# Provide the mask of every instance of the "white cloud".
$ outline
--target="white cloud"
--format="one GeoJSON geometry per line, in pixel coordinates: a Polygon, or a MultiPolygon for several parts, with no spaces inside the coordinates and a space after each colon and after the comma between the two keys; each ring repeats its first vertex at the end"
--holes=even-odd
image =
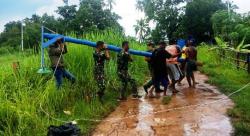
{"type": "MultiPolygon", "coordinates": [[[[63,0],[51,0],[51,4],[47,5],[43,5],[36,10],[35,14],[39,15],[44,15],[42,14],[47,13],[49,15],[53,15],[57,17],[59,15],[54,11],[56,10],[58,6],[60,6],[64,5],[63,0]]],[[[21,20],[25,18],[30,16],[31,14],[34,14],[34,13],[30,13],[30,14],[30,15],[25,15],[16,16],[3,19],[0,20],[0,32],[3,32],[4,28],[4,25],[9,22],[12,21],[16,21],[21,20]]],[[[69,5],[74,5],[72,4],[79,5],[79,0],[69,0],[69,5]]],[[[32,3],[44,1],[42,0],[29,0],[29,2],[34,2],[32,3]]]]}
{"type": "Polygon", "coordinates": [[[136,20],[137,20],[144,17],[144,14],[140,12],[136,9],[136,0],[116,0],[116,5],[114,7],[113,11],[122,17],[122,19],[118,21],[120,22],[118,23],[122,24],[120,25],[124,27],[126,35],[135,36],[135,31],[133,26],[136,24],[136,20]]]}
{"type": "Polygon", "coordinates": [[[249,4],[250,6],[250,1],[248,0],[233,0],[234,4],[235,4],[240,8],[236,10],[237,12],[242,13],[246,13],[250,11],[250,7],[249,4]]]}
{"type": "MultiPolygon", "coordinates": [[[[48,15],[52,15],[57,16],[59,15],[55,12],[57,8],[57,7],[61,6],[65,5],[64,4],[63,0],[51,0],[51,4],[50,5],[46,5],[41,7],[36,10],[36,14],[41,16],[42,15],[45,13],[47,13],[48,15]]],[[[73,5],[73,4],[77,5],[79,4],[79,0],[69,0],[69,5],[73,5]]]]}
{"type": "Polygon", "coordinates": [[[236,10],[236,12],[241,13],[246,13],[250,11],[250,7],[249,4],[250,6],[250,1],[248,0],[221,0],[224,2],[230,1],[228,2],[234,2],[232,3],[237,5],[239,9],[236,10]]]}
{"type": "Polygon", "coordinates": [[[17,21],[22,19],[26,17],[23,16],[14,16],[16,17],[11,17],[7,19],[3,20],[0,21],[0,32],[3,32],[4,30],[4,25],[11,21],[17,21]]]}

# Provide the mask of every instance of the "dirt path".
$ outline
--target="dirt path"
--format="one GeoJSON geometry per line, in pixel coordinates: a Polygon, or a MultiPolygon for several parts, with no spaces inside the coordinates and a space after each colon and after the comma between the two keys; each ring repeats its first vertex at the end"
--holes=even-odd
{"type": "MultiPolygon", "coordinates": [[[[143,98],[139,100],[135,100],[129,99],[125,102],[122,102],[118,108],[112,113],[102,122],[99,124],[93,133],[94,136],[155,136],[153,135],[162,136],[229,136],[233,131],[229,118],[225,115],[227,109],[233,106],[232,100],[223,101],[206,106],[200,107],[196,107],[188,108],[180,110],[176,110],[165,112],[152,114],[152,112],[155,112],[172,108],[180,107],[184,106],[197,104],[201,104],[213,101],[227,97],[219,92],[216,87],[210,85],[204,82],[208,80],[207,76],[197,73],[196,72],[196,77],[199,83],[195,89],[191,89],[187,87],[186,80],[183,86],[177,88],[181,91],[176,95],[172,96],[171,104],[165,105],[161,105],[161,99],[149,99],[143,98]],[[112,120],[115,118],[122,118],[128,116],[133,116],[130,118],[126,118],[122,120],[106,121],[108,120],[112,120]]],[[[168,95],[172,95],[169,91],[168,95]]],[[[144,92],[140,89],[142,94],[144,92]]]]}

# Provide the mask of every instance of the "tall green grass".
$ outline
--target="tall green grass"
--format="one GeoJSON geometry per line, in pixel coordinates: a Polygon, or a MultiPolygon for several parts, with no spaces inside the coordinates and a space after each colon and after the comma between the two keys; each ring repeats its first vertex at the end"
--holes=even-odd
{"type": "MultiPolygon", "coordinates": [[[[111,54],[112,58],[106,65],[106,70],[107,86],[104,104],[101,104],[95,97],[97,87],[93,77],[93,61],[92,54],[95,49],[85,46],[69,43],[68,46],[69,53],[64,56],[65,60],[67,63],[67,69],[77,77],[77,83],[72,85],[64,79],[63,89],[59,91],[55,89],[55,83],[52,74],[48,75],[40,75],[36,73],[40,65],[40,56],[31,54],[19,54],[0,56],[1,63],[0,68],[0,135],[13,136],[34,136],[32,135],[42,136],[46,135],[48,126],[53,125],[59,125],[64,123],[49,118],[42,110],[40,106],[52,116],[61,120],[70,121],[81,118],[97,119],[101,119],[113,110],[117,106],[116,97],[118,96],[120,83],[116,74],[116,53],[111,54]],[[14,61],[20,61],[20,67],[19,74],[14,73],[10,64],[14,61]],[[67,115],[62,111],[70,111],[72,115],[67,115]]],[[[87,34],[81,38],[94,41],[102,40],[109,44],[120,45],[123,40],[130,40],[131,48],[145,51],[145,47],[140,45],[135,41],[126,38],[123,34],[112,31],[106,31],[104,32],[87,34]]],[[[143,84],[147,70],[147,66],[142,57],[133,56],[134,61],[130,68],[131,75],[137,80],[138,84],[143,84]]],[[[96,122],[80,120],[78,122],[83,134],[87,134],[95,127],[96,122]]],[[[48,57],[45,61],[49,64],[48,57]]],[[[72,38],[76,36],[71,33],[72,38]]]]}
{"type": "MultiPolygon", "coordinates": [[[[239,89],[244,86],[248,83],[250,82],[250,76],[246,71],[238,70],[234,69],[234,65],[233,67],[229,62],[228,64],[228,60],[223,60],[216,54],[214,50],[209,50],[212,49],[208,46],[202,46],[198,48],[199,60],[203,61],[205,64],[201,69],[202,72],[208,74],[209,78],[209,82],[218,86],[223,93],[228,94],[229,94],[239,89]]],[[[235,107],[231,110],[228,111],[228,115],[231,117],[233,125],[235,129],[235,131],[234,135],[241,136],[249,136],[250,134],[250,86],[249,86],[237,94],[236,94],[231,97],[235,104],[235,107]]]]}

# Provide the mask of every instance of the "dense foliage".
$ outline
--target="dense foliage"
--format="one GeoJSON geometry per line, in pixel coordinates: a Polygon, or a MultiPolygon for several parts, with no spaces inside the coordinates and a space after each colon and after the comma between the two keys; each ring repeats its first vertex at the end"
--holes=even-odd
{"type": "Polygon", "coordinates": [[[151,40],[157,42],[161,40],[169,40],[171,44],[177,39],[182,38],[186,39],[190,38],[194,38],[197,43],[205,42],[210,43],[216,43],[214,37],[219,37],[226,42],[236,48],[239,46],[245,46],[249,48],[250,47],[245,45],[250,43],[250,14],[239,14],[233,11],[238,7],[232,3],[223,2],[222,0],[159,0],[158,1],[152,0],[137,0],[137,5],[138,9],[144,12],[146,16],[145,19],[138,20],[135,29],[141,42],[144,41],[151,40]],[[156,24],[155,28],[148,29],[150,20],[156,24]]]}
{"type": "Polygon", "coordinates": [[[215,12],[226,8],[226,5],[220,0],[193,0],[192,2],[188,2],[186,6],[185,13],[185,15],[183,19],[184,30],[187,36],[188,35],[193,36],[197,41],[198,42],[207,42],[213,39],[213,34],[212,23],[210,20],[210,19],[215,12]]]}
{"type": "Polygon", "coordinates": [[[211,19],[213,25],[213,29],[216,37],[217,36],[220,37],[234,47],[237,47],[244,39],[244,44],[250,44],[250,14],[244,14],[242,15],[232,11],[229,12],[224,10],[219,10],[221,11],[218,11],[214,14],[213,15],[211,19]]]}
{"type": "MultiPolygon", "coordinates": [[[[201,61],[205,63],[205,64],[200,70],[204,73],[206,73],[209,77],[209,83],[213,84],[218,86],[222,92],[228,95],[243,87],[250,82],[249,73],[248,75],[246,71],[234,69],[235,66],[232,65],[228,59],[222,59],[214,50],[212,51],[210,46],[208,45],[203,45],[198,48],[199,55],[198,58],[201,61]]],[[[249,136],[250,134],[250,109],[249,105],[250,101],[250,88],[249,86],[244,89],[230,97],[233,101],[235,104],[234,108],[228,111],[228,114],[231,118],[234,128],[234,136],[249,136]]]]}
{"type": "MultiPolygon", "coordinates": [[[[24,42],[25,48],[32,48],[36,53],[39,47],[38,47],[40,40],[40,26],[43,25],[61,34],[73,32],[77,33],[77,35],[81,35],[85,33],[96,31],[109,29],[110,28],[114,28],[122,32],[122,28],[118,22],[117,22],[120,17],[109,9],[106,8],[107,3],[104,3],[104,0],[80,0],[80,4],[78,9],[76,5],[66,5],[58,8],[56,12],[61,16],[58,18],[44,14],[43,16],[33,15],[29,18],[27,18],[22,21],[15,21],[7,23],[5,26],[4,32],[0,34],[0,48],[4,47],[10,49],[10,50],[15,49],[19,49],[21,38],[21,23],[25,24],[24,31],[24,42]]],[[[109,3],[113,1],[109,1],[109,3]]]]}
{"type": "Polygon", "coordinates": [[[171,39],[175,38],[174,37],[174,34],[177,30],[180,24],[179,22],[181,21],[183,14],[183,8],[179,6],[177,6],[185,1],[183,0],[137,0],[137,7],[141,10],[145,12],[146,18],[149,21],[154,21],[156,24],[156,28],[152,30],[150,39],[154,41],[165,40],[166,38],[171,39]]]}
{"type": "Polygon", "coordinates": [[[168,40],[173,41],[179,38],[184,38],[191,37],[195,38],[198,42],[207,41],[211,40],[213,36],[212,24],[210,20],[211,17],[216,11],[221,10],[226,8],[226,5],[220,0],[174,0],[137,0],[137,5],[139,9],[145,12],[146,16],[146,20],[150,21],[154,21],[156,23],[156,27],[151,31],[151,37],[149,40],[157,41],[162,40],[166,40],[168,37],[168,40]]]}

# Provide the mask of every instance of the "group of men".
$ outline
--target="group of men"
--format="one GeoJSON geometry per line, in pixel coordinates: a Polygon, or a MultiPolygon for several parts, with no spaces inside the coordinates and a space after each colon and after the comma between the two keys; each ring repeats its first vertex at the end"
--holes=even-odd
{"type": "MultiPolygon", "coordinates": [[[[149,43],[147,46],[149,52],[153,53],[151,57],[145,57],[145,59],[148,63],[148,65],[151,77],[151,80],[144,85],[145,92],[151,97],[154,97],[153,90],[158,98],[163,91],[163,95],[167,95],[167,88],[169,87],[173,90],[173,94],[178,92],[175,88],[175,83],[179,82],[179,85],[185,74],[186,75],[189,85],[195,87],[195,79],[193,73],[196,69],[197,52],[191,41],[188,41],[187,46],[182,51],[179,46],[173,45],[168,48],[166,42],[161,42],[155,47],[153,43],[149,43]],[[170,85],[169,76],[171,80],[171,84],[170,85]],[[192,78],[193,83],[194,84],[190,83],[192,78]],[[162,91],[161,86],[163,86],[163,90],[162,91]],[[149,88],[151,88],[149,92],[148,91],[149,88]]],[[[122,84],[120,91],[120,95],[118,99],[120,101],[126,100],[126,96],[125,96],[128,84],[130,82],[132,89],[132,98],[135,99],[142,98],[138,93],[135,79],[133,79],[129,73],[129,63],[133,61],[132,57],[129,53],[129,42],[125,40],[122,44],[122,50],[118,53],[117,58],[117,74],[122,84]]],[[[50,46],[48,52],[51,62],[51,67],[54,72],[54,74],[56,81],[56,85],[58,89],[61,87],[63,78],[68,78],[73,84],[77,79],[69,72],[65,69],[64,65],[63,54],[67,53],[67,48],[65,44],[62,39],[58,39],[55,44],[50,46]]],[[[100,101],[102,101],[104,94],[106,86],[105,79],[105,62],[110,60],[110,55],[109,51],[107,47],[103,41],[98,41],[96,44],[96,48],[93,54],[94,62],[94,76],[97,83],[98,89],[97,95],[99,96],[100,101]]]]}
{"type": "Polygon", "coordinates": [[[190,87],[195,87],[196,81],[195,83],[194,71],[196,71],[199,63],[197,63],[197,51],[195,47],[194,46],[193,40],[188,40],[186,45],[182,48],[179,46],[175,44],[167,46],[168,45],[164,42],[160,42],[158,46],[156,46],[152,43],[148,43],[147,48],[148,46],[148,52],[152,52],[152,57],[146,57],[145,59],[148,63],[148,67],[152,78],[143,86],[145,91],[148,95],[149,97],[159,97],[162,92],[164,96],[166,96],[167,88],[169,88],[173,93],[174,94],[179,92],[175,87],[176,83],[178,83],[178,85],[182,85],[181,82],[184,78],[186,76],[189,86],[190,87]],[[155,92],[156,96],[154,96],[153,92],[155,89],[155,92]],[[159,87],[163,85],[163,90],[159,87]],[[150,89],[150,91],[147,90],[150,89]]]}

